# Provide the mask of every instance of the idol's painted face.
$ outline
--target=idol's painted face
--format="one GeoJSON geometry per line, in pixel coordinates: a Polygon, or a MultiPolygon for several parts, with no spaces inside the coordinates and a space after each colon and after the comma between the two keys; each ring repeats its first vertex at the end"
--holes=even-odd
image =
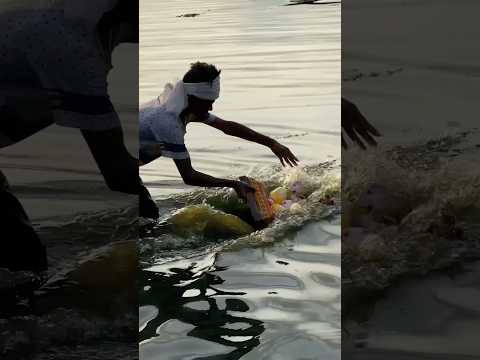
{"type": "Polygon", "coordinates": [[[208,112],[212,110],[214,101],[216,100],[210,100],[202,99],[192,95],[188,95],[188,105],[187,110],[198,118],[203,119],[207,117],[208,112]]]}

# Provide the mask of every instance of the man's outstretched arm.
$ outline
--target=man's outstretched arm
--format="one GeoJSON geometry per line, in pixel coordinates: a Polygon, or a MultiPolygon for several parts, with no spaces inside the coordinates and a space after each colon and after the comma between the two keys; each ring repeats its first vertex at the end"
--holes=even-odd
{"type": "Polygon", "coordinates": [[[298,161],[297,157],[285,146],[271,138],[255,131],[246,126],[236,122],[224,120],[217,117],[209,125],[220,130],[226,134],[237,137],[269,147],[274,154],[279,158],[284,167],[286,163],[291,166],[296,166],[298,161]]]}
{"type": "Polygon", "coordinates": [[[232,188],[237,192],[238,196],[244,199],[246,198],[246,193],[255,190],[248,185],[240,181],[218,178],[196,171],[192,166],[190,158],[185,159],[174,159],[175,164],[185,184],[194,186],[211,187],[228,187],[232,188]]]}

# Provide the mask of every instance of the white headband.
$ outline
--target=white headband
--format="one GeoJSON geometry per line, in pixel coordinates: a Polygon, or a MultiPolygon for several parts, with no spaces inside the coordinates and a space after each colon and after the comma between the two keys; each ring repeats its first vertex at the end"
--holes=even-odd
{"type": "Polygon", "coordinates": [[[215,100],[219,97],[220,89],[220,75],[211,82],[191,83],[185,83],[182,81],[177,82],[174,87],[170,84],[166,85],[164,92],[161,96],[164,100],[167,112],[172,112],[178,115],[188,106],[188,95],[192,95],[204,100],[215,100]]]}

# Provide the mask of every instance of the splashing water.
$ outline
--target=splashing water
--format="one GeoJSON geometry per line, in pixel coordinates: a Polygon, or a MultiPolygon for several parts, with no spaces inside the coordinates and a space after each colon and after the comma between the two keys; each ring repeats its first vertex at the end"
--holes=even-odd
{"type": "Polygon", "coordinates": [[[265,229],[256,231],[247,223],[252,222],[247,205],[237,197],[233,191],[224,189],[217,190],[203,189],[187,193],[178,194],[161,202],[161,216],[158,224],[147,223],[143,225],[141,233],[140,252],[142,260],[146,265],[194,255],[207,251],[255,246],[260,246],[283,240],[285,236],[309,222],[318,221],[339,213],[339,206],[325,203],[326,198],[340,198],[340,178],[331,171],[333,163],[307,167],[277,171],[277,167],[265,167],[252,170],[250,176],[264,183],[269,192],[279,186],[289,187],[295,183],[301,183],[303,199],[299,200],[302,211],[281,211],[271,225],[265,229]]]}
{"type": "Polygon", "coordinates": [[[465,141],[465,133],[455,136],[449,136],[406,147],[394,147],[387,151],[380,150],[359,154],[347,154],[343,164],[343,191],[342,229],[343,233],[342,254],[342,278],[346,298],[353,289],[369,291],[380,290],[389,286],[399,277],[411,274],[424,274],[435,269],[448,267],[460,260],[480,257],[480,245],[478,241],[480,194],[480,172],[474,164],[466,158],[449,156],[452,149],[465,141]]]}

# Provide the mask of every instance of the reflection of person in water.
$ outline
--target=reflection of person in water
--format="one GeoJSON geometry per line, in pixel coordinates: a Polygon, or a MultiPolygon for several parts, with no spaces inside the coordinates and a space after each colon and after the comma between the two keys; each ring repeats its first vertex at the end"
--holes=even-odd
{"type": "Polygon", "coordinates": [[[168,84],[165,89],[164,94],[141,107],[140,114],[140,166],[148,163],[161,156],[172,158],[184,182],[189,185],[208,187],[229,187],[234,189],[240,197],[245,198],[246,193],[253,190],[250,186],[241,181],[218,178],[196,171],[192,166],[188,151],[185,146],[184,139],[187,124],[191,122],[200,122],[213,127],[228,135],[237,137],[266,146],[278,157],[282,165],[296,166],[298,160],[288,148],[275,140],[234,121],[226,121],[210,113],[214,102],[219,97],[220,85],[220,72],[215,66],[205,63],[198,62],[191,65],[190,69],[184,76],[182,81],[177,82],[175,86],[168,84]]]}
{"type": "MultiPolygon", "coordinates": [[[[0,19],[0,147],[12,145],[28,137],[54,123],[62,126],[79,129],[89,147],[106,183],[111,190],[140,195],[140,199],[147,214],[152,202],[138,175],[138,161],[128,153],[124,143],[121,123],[107,92],[107,76],[111,67],[111,55],[115,47],[121,43],[138,43],[138,1],[120,0],[80,1],[66,0],[59,2],[50,2],[42,6],[35,2],[22,1],[18,3],[13,1],[3,5],[0,19]]],[[[17,214],[25,214],[18,201],[9,203],[17,214]]]]}
{"type": "MultiPolygon", "coordinates": [[[[341,126],[351,140],[363,149],[367,149],[362,140],[375,147],[377,143],[373,136],[381,136],[379,132],[369,123],[359,110],[356,105],[344,98],[342,98],[341,114],[341,126]]],[[[342,147],[345,149],[349,148],[345,140],[342,133],[342,147]]]]}
{"type": "Polygon", "coordinates": [[[204,272],[200,277],[192,268],[184,269],[170,269],[171,274],[155,273],[142,271],[140,284],[149,286],[147,291],[140,289],[140,305],[154,305],[160,310],[157,317],[149,322],[147,326],[140,332],[140,342],[159,335],[156,330],[161,324],[171,319],[176,319],[195,326],[187,335],[218,343],[227,346],[236,348],[235,350],[225,356],[232,360],[239,359],[259,344],[259,335],[265,330],[262,321],[240,316],[233,316],[228,312],[248,312],[249,306],[239,298],[225,298],[225,309],[221,311],[214,296],[236,296],[245,295],[240,292],[226,292],[215,288],[214,285],[221,284],[225,281],[218,276],[218,272],[225,269],[217,267],[214,272],[204,272]],[[197,310],[187,305],[198,302],[208,302],[208,310],[197,310]],[[226,325],[236,323],[247,324],[251,326],[237,329],[230,328],[226,325]],[[189,290],[196,290],[198,295],[190,297],[183,296],[189,290]],[[245,338],[241,341],[232,341],[227,338],[230,336],[241,336],[245,338]],[[182,283],[189,284],[184,286],[176,286],[182,283]]]}

